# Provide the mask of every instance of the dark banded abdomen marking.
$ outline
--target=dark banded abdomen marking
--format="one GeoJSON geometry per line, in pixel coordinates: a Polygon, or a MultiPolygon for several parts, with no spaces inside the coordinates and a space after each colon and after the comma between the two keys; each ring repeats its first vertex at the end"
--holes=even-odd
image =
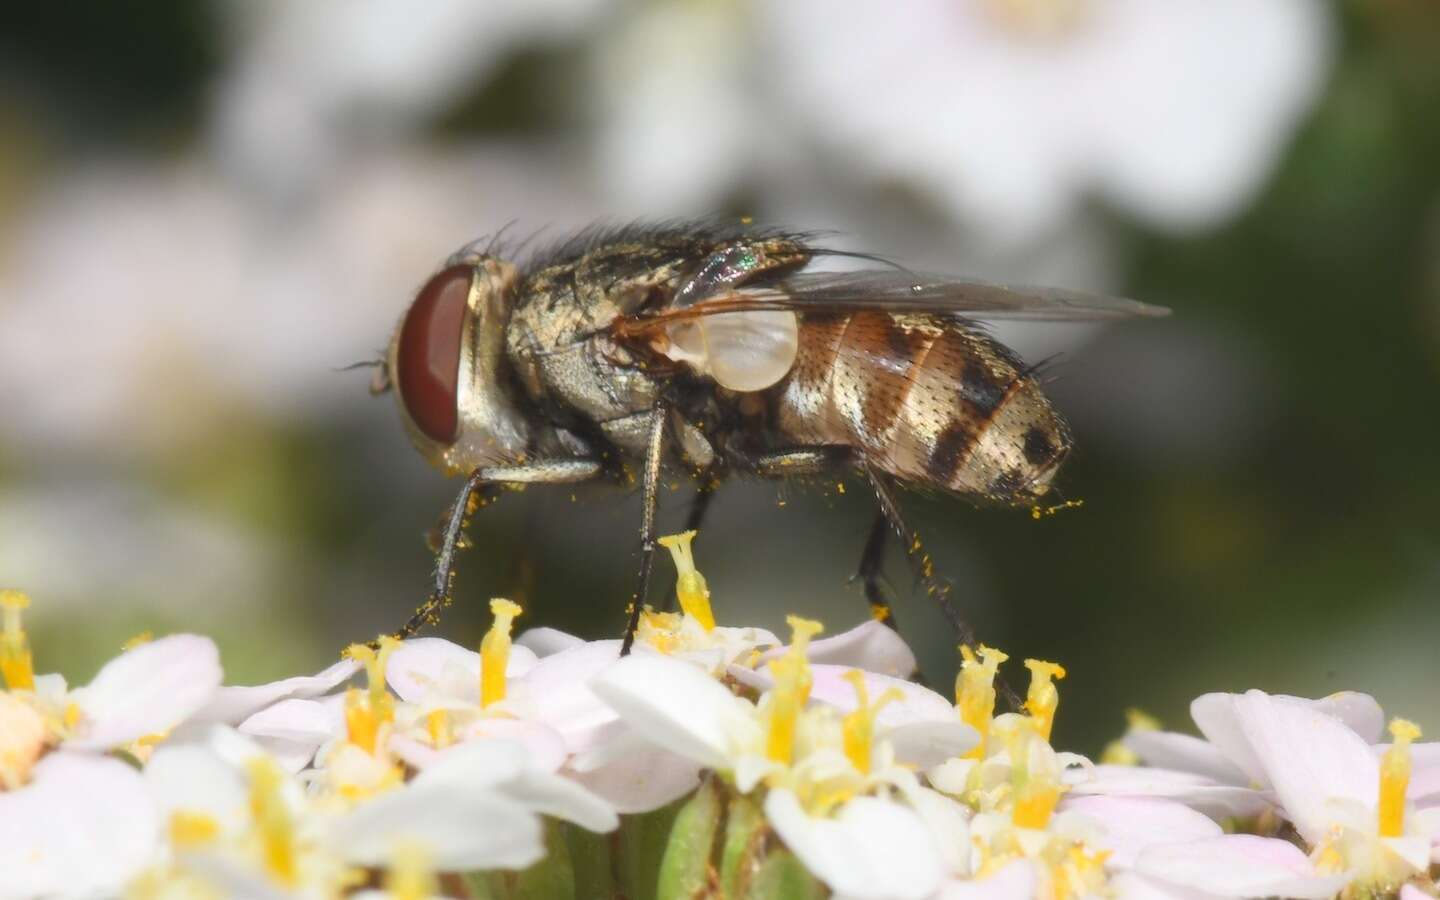
{"type": "Polygon", "coordinates": [[[984,334],[947,319],[863,312],[847,315],[800,318],[800,350],[790,376],[777,387],[777,425],[786,439],[799,443],[843,444],[860,448],[872,463],[905,480],[1006,502],[1026,502],[1046,490],[1070,443],[1069,434],[1032,377],[1022,376],[1022,365],[1007,349],[984,334]]]}

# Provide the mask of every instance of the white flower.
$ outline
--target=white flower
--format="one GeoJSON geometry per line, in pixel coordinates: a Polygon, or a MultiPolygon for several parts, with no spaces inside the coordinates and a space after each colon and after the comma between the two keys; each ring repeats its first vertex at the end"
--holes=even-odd
{"type": "Polygon", "coordinates": [[[158,845],[160,819],[145,792],[140,774],[124,762],[99,756],[61,751],[47,756],[35,766],[27,786],[0,793],[0,898],[114,896],[131,877],[152,862],[158,845]]]}
{"type": "Polygon", "coordinates": [[[1181,228],[1209,224],[1233,213],[1259,188],[1297,121],[1315,99],[1328,64],[1330,16],[1325,6],[1305,0],[1186,0],[1160,5],[1138,0],[919,0],[899,15],[884,5],[804,0],[756,7],[774,55],[762,83],[789,103],[784,114],[803,120],[837,156],[876,177],[915,183],[989,234],[1005,238],[1032,236],[1063,221],[1093,191],[1154,222],[1181,228]]]}

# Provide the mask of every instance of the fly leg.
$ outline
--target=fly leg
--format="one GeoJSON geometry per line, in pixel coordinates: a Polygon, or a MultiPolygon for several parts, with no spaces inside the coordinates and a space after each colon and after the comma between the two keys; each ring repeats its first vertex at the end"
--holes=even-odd
{"type": "Polygon", "coordinates": [[[455,558],[469,514],[472,498],[491,494],[507,485],[576,483],[596,479],[602,472],[601,463],[590,460],[554,460],[511,466],[480,467],[468,476],[449,512],[437,555],[431,593],[413,615],[393,636],[402,640],[414,636],[423,626],[438,624],[442,609],[451,603],[455,558]]]}
{"type": "MultiPolygon", "coordinates": [[[[682,531],[698,531],[707,513],[718,486],[717,480],[707,473],[702,476],[692,500],[682,531]]],[[[677,602],[676,587],[673,583],[669,589],[661,611],[667,612],[673,611],[677,602]]]]}
{"type": "Polygon", "coordinates": [[[620,655],[627,656],[631,651],[639,624],[640,616],[649,588],[653,567],[653,560],[656,542],[655,519],[658,503],[658,491],[669,406],[661,400],[653,408],[643,475],[641,545],[641,560],[637,588],[631,604],[620,655]]]}
{"type": "Polygon", "coordinates": [[[890,601],[883,583],[883,567],[884,553],[890,528],[889,521],[883,512],[877,512],[863,550],[855,578],[861,581],[866,599],[870,605],[872,617],[883,622],[893,630],[898,630],[890,601]]]}

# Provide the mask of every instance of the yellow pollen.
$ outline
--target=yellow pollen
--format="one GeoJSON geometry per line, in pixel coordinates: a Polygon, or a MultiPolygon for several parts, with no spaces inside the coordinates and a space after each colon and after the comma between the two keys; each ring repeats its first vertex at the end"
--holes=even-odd
{"type": "Polygon", "coordinates": [[[699,623],[706,632],[712,631],[716,625],[710,602],[710,594],[706,581],[695,565],[691,543],[698,532],[691,530],[682,533],[659,538],[659,543],[670,552],[677,571],[677,595],[681,608],[699,623]]]}
{"type": "Polygon", "coordinates": [[[506,674],[512,642],[510,637],[514,618],[520,615],[522,611],[519,605],[503,598],[496,598],[489,601],[494,620],[491,627],[482,640],[480,648],[481,662],[481,707],[487,707],[504,699],[506,695],[506,674]]]}
{"type": "Polygon", "coordinates": [[[50,738],[49,730],[42,715],[17,695],[0,691],[0,791],[11,790],[20,787],[28,781],[34,765],[41,757],[50,738]]]}
{"type": "Polygon", "coordinates": [[[1064,668],[1057,664],[1033,659],[1025,659],[1024,664],[1031,672],[1031,680],[1024,706],[1036,723],[1037,732],[1042,739],[1048,742],[1050,738],[1054,717],[1059,701],[1058,691],[1051,680],[1062,680],[1066,674],[1064,668]]]}
{"type": "Polygon", "coordinates": [[[766,755],[772,761],[787,765],[793,760],[796,724],[800,713],[808,702],[812,681],[806,653],[810,639],[824,629],[819,622],[792,615],[786,618],[792,630],[792,642],[788,651],[769,665],[776,682],[769,694],[766,755]]]}
{"type": "Polygon", "coordinates": [[[362,663],[367,674],[367,688],[363,691],[358,688],[351,688],[346,692],[345,717],[349,741],[372,754],[376,753],[381,726],[393,721],[394,702],[386,690],[385,669],[390,655],[401,643],[390,636],[381,636],[378,651],[362,644],[352,645],[345,651],[345,655],[362,663]]]}
{"type": "Polygon", "coordinates": [[[10,690],[34,690],[34,672],[32,655],[22,621],[22,611],[30,605],[29,597],[23,592],[12,589],[2,589],[0,593],[0,674],[10,690]]]}
{"type": "Polygon", "coordinates": [[[284,774],[272,760],[258,756],[247,763],[250,784],[249,797],[254,826],[262,848],[265,869],[274,880],[283,886],[292,887],[298,882],[298,861],[296,855],[294,822],[283,796],[284,774]]]}
{"type": "Polygon", "coordinates": [[[845,715],[842,721],[843,746],[846,756],[860,773],[869,774],[872,763],[872,751],[874,740],[875,722],[880,709],[886,704],[904,697],[895,687],[889,688],[871,705],[863,674],[858,670],[850,670],[842,676],[853,685],[857,696],[857,708],[845,715]]]}
{"type": "Polygon", "coordinates": [[[1422,735],[1419,727],[1410,721],[1397,718],[1390,721],[1389,730],[1393,738],[1392,746],[1384,753],[1381,761],[1378,803],[1378,830],[1381,837],[1400,837],[1404,832],[1405,797],[1411,774],[1411,743],[1422,735]]]}
{"type": "Polygon", "coordinates": [[[994,684],[999,665],[1008,659],[1008,655],[996,649],[981,645],[978,654],[967,645],[959,647],[962,657],[961,671],[957,676],[955,690],[956,702],[962,721],[976,729],[980,737],[978,745],[966,754],[966,758],[984,758],[996,699],[994,684]]]}
{"type": "Polygon", "coordinates": [[[73,731],[78,725],[83,715],[82,711],[78,704],[72,701],[68,701],[65,705],[62,716],[62,727],[67,733],[73,731]]]}
{"type": "Polygon", "coordinates": [[[431,854],[426,847],[416,842],[409,841],[398,844],[391,865],[385,876],[384,884],[389,896],[398,900],[425,900],[439,894],[439,885],[433,869],[431,854]]]}
{"type": "Polygon", "coordinates": [[[205,813],[183,810],[175,810],[170,816],[168,827],[170,841],[178,848],[197,847],[214,841],[220,834],[220,823],[213,817],[205,813]]]}
{"type": "Polygon", "coordinates": [[[435,709],[426,715],[426,727],[433,747],[438,750],[450,746],[453,742],[453,732],[448,711],[444,709],[435,709]]]}
{"type": "Polygon", "coordinates": [[[122,652],[126,652],[153,641],[153,634],[150,630],[145,630],[133,636],[125,641],[121,646],[122,652]]]}
{"type": "Polygon", "coordinates": [[[348,741],[373,755],[376,750],[380,722],[373,712],[361,689],[353,687],[347,690],[344,709],[348,741]]]}

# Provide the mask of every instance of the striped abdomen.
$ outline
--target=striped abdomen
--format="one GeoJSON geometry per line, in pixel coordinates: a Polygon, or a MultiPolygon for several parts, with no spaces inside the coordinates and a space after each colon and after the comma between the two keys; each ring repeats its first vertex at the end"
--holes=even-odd
{"type": "Polygon", "coordinates": [[[1004,502],[1024,503],[1044,494],[1071,443],[1067,427],[1017,358],[997,341],[952,319],[871,312],[800,317],[799,354],[786,380],[776,387],[776,424],[784,438],[797,444],[842,444],[860,449],[871,464],[902,479],[1004,502]]]}

